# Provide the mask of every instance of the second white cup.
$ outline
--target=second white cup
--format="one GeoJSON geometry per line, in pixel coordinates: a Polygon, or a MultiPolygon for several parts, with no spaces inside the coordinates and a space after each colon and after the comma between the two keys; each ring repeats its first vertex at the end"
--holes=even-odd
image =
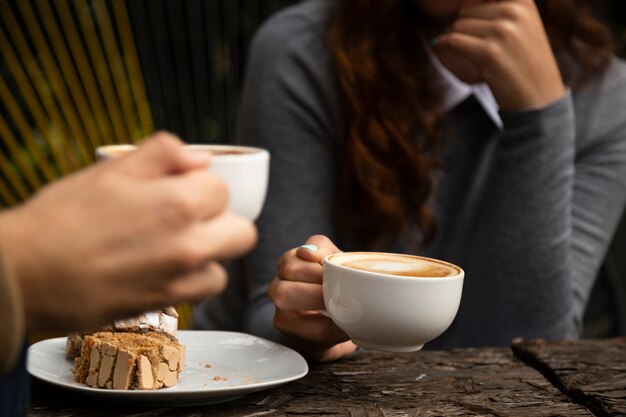
{"type": "MultiPolygon", "coordinates": [[[[265,201],[268,184],[270,155],[268,151],[260,148],[232,145],[202,144],[186,145],[186,148],[192,151],[204,151],[209,152],[213,155],[209,169],[216,174],[227,184],[229,191],[229,210],[255,221],[260,214],[265,201]]],[[[136,146],[129,144],[109,145],[96,148],[96,159],[106,159],[119,157],[136,149],[136,146]]]]}

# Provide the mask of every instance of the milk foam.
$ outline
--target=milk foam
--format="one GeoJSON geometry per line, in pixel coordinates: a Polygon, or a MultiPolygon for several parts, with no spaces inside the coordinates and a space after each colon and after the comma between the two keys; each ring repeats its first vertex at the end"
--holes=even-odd
{"type": "Polygon", "coordinates": [[[435,278],[456,276],[460,272],[453,266],[439,261],[406,255],[401,255],[374,253],[354,253],[338,255],[331,258],[333,262],[350,268],[379,273],[394,275],[418,277],[431,277],[435,278]]]}

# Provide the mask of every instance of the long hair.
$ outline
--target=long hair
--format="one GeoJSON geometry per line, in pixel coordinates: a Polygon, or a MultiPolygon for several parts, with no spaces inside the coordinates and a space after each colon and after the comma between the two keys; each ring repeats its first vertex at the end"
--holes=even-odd
{"type": "MultiPolygon", "coordinates": [[[[340,164],[339,179],[334,208],[337,223],[355,239],[373,247],[384,245],[415,226],[421,230],[424,242],[428,242],[436,233],[436,220],[428,204],[434,192],[434,176],[444,167],[441,157],[443,109],[443,91],[429,56],[420,31],[426,20],[413,0],[336,0],[334,7],[329,39],[344,102],[345,144],[340,164]]],[[[608,66],[614,48],[608,30],[590,15],[583,0],[536,0],[564,80],[571,88],[578,88],[608,66]]]]}

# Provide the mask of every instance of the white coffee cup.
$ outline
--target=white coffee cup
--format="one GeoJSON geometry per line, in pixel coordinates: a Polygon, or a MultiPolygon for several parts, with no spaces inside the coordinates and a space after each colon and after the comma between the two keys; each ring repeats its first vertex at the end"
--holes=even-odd
{"type": "Polygon", "coordinates": [[[395,352],[407,352],[420,350],[424,345],[444,332],[455,318],[461,299],[464,271],[456,265],[433,259],[409,255],[371,252],[347,252],[330,255],[324,259],[323,294],[327,314],[357,345],[367,348],[395,352]],[[367,261],[359,264],[359,260],[367,261]]]}
{"type": "MultiPolygon", "coordinates": [[[[268,151],[260,148],[231,145],[203,144],[186,145],[187,149],[194,151],[206,151],[213,154],[209,169],[220,177],[226,184],[229,190],[229,209],[254,221],[260,215],[265,199],[268,185],[270,156],[268,151]]],[[[96,149],[96,159],[105,159],[118,157],[137,148],[133,145],[124,144],[103,146],[96,149]]]]}

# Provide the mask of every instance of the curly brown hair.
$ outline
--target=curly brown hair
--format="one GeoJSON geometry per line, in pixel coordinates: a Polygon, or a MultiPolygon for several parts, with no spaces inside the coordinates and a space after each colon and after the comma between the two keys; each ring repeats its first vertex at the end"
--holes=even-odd
{"type": "MultiPolygon", "coordinates": [[[[421,28],[428,24],[414,0],[336,0],[329,38],[343,96],[345,116],[345,148],[341,159],[337,194],[335,200],[335,214],[338,224],[355,239],[372,247],[381,247],[416,225],[422,232],[424,242],[428,242],[436,232],[436,219],[427,204],[434,191],[433,177],[444,167],[441,158],[443,107],[443,91],[422,39],[421,28]]],[[[609,31],[591,15],[584,0],[536,0],[564,80],[571,88],[576,89],[607,67],[613,53],[613,45],[609,31]]]]}

